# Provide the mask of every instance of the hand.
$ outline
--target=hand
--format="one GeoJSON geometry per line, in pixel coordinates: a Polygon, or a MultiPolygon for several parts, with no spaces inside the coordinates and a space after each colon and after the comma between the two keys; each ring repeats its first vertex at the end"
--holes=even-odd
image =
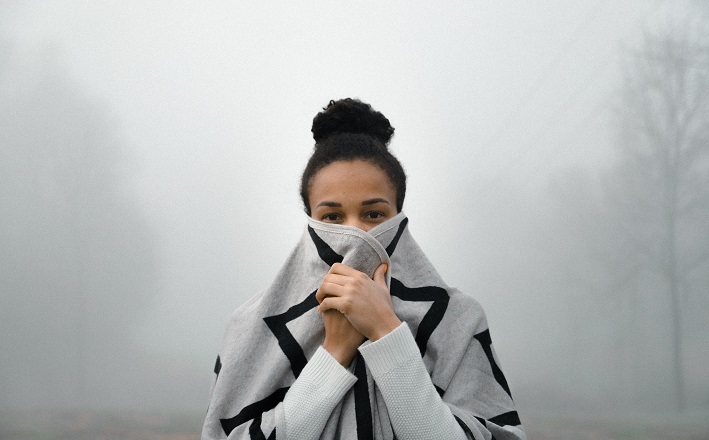
{"type": "Polygon", "coordinates": [[[322,313],[326,334],[323,346],[341,365],[347,368],[356,354],[358,348],[366,339],[362,334],[357,331],[343,314],[336,310],[327,310],[322,313]]]}
{"type": "Polygon", "coordinates": [[[375,341],[389,333],[401,324],[394,311],[390,293],[386,284],[385,275],[388,268],[386,264],[382,264],[374,271],[373,280],[363,273],[340,263],[335,263],[328,272],[316,294],[316,298],[320,302],[319,311],[337,310],[344,315],[356,330],[370,340],[375,341]]]}

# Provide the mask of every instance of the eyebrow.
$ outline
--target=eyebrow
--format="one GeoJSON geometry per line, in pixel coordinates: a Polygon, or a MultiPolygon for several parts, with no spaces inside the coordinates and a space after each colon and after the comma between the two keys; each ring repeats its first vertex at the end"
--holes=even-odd
{"type": "MultiPolygon", "coordinates": [[[[375,198],[362,201],[361,205],[366,206],[375,204],[380,203],[385,203],[390,205],[390,202],[382,198],[375,198]]],[[[337,208],[342,207],[342,204],[336,202],[328,201],[324,201],[319,203],[316,207],[322,207],[320,206],[331,207],[335,207],[337,208]]]]}
{"type": "Polygon", "coordinates": [[[328,201],[324,201],[320,203],[315,207],[325,206],[328,207],[342,207],[342,205],[340,203],[328,201]]]}
{"type": "Polygon", "coordinates": [[[363,206],[370,205],[378,203],[385,203],[390,205],[390,202],[382,198],[374,198],[372,199],[366,200],[362,202],[362,204],[363,206]]]}

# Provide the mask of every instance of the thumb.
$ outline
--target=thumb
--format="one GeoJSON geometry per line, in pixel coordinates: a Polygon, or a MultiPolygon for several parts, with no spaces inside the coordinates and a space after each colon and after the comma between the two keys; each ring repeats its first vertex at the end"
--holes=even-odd
{"type": "Polygon", "coordinates": [[[379,266],[378,266],[373,275],[373,280],[382,284],[386,285],[386,279],[385,275],[386,275],[388,269],[388,265],[385,263],[383,263],[379,266]]]}

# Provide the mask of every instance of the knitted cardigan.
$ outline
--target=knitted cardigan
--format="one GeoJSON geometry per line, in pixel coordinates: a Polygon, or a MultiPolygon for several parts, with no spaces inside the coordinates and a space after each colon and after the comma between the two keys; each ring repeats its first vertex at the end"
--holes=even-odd
{"type": "MultiPolygon", "coordinates": [[[[469,437],[479,439],[518,440],[524,437],[507,382],[499,366],[483,310],[473,298],[445,284],[410,234],[406,215],[400,213],[367,232],[356,228],[325,223],[310,219],[305,232],[271,285],[264,291],[247,301],[232,314],[216,364],[210,403],[202,434],[202,440],[225,439],[285,439],[283,398],[324,340],[324,329],[315,294],[330,266],[338,261],[371,276],[381,263],[388,263],[387,280],[396,314],[410,329],[433,385],[461,427],[469,437]]],[[[352,366],[357,380],[334,409],[321,434],[321,439],[396,439],[383,397],[363,357],[358,354],[352,366]]]]}

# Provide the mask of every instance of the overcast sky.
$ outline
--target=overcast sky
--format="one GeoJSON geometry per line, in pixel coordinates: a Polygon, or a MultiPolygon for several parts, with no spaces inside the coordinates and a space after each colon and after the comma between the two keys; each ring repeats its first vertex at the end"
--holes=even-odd
{"type": "Polygon", "coordinates": [[[386,115],[397,130],[391,147],[409,173],[406,208],[413,234],[449,283],[475,295],[488,310],[504,365],[507,357],[518,361],[524,348],[516,345],[514,334],[524,328],[509,324],[526,313],[512,310],[520,292],[486,291],[481,281],[486,249],[458,237],[474,225],[487,225],[480,206],[510,214],[502,188],[513,187],[535,191],[560,169],[573,165],[595,170],[609,161],[613,135],[609,112],[619,80],[621,48],[637,45],[643,27],[662,19],[671,2],[650,0],[381,2],[269,2],[0,1],[0,38],[15,72],[46,59],[66,74],[66,80],[104,113],[127,152],[123,187],[145,213],[156,240],[159,288],[139,326],[129,330],[144,349],[185,357],[208,373],[230,311],[270,282],[306,224],[298,196],[298,179],[312,148],[311,119],[331,98],[358,97],[386,115]]]}

